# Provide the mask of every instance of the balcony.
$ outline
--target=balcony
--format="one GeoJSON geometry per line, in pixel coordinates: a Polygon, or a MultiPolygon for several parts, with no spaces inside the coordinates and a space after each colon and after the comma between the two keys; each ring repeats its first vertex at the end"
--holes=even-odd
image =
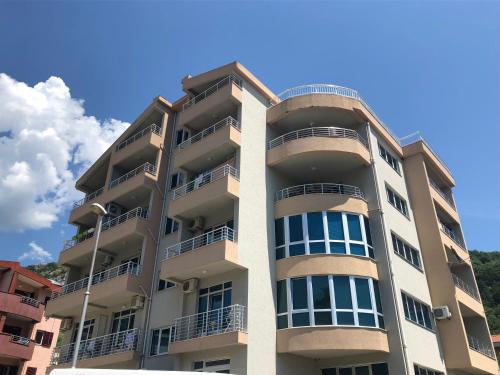
{"type": "MultiPolygon", "coordinates": [[[[137,263],[129,262],[114,267],[96,274],[92,277],[91,292],[89,298],[90,310],[104,307],[117,305],[124,302],[128,302],[134,295],[141,294],[140,283],[144,281],[140,279],[141,268],[137,263]]],[[[70,283],[53,292],[50,300],[47,305],[47,314],[51,316],[77,316],[80,309],[80,305],[83,300],[84,293],[89,281],[89,277],[70,283]]]]}
{"type": "Polygon", "coordinates": [[[364,166],[370,165],[370,155],[367,141],[354,130],[335,127],[314,127],[293,131],[274,139],[268,143],[267,160],[267,165],[275,168],[293,177],[316,175],[320,173],[324,175],[330,175],[334,173],[341,173],[364,166]]]}
{"type": "Polygon", "coordinates": [[[368,207],[363,193],[358,187],[349,185],[330,183],[314,183],[310,184],[299,185],[283,189],[276,193],[275,202],[275,218],[306,212],[312,212],[333,209],[340,211],[359,213],[368,216],[368,207]]]}
{"type": "Polygon", "coordinates": [[[238,262],[238,256],[236,240],[236,234],[234,230],[226,226],[187,240],[170,247],[166,249],[165,257],[161,265],[161,277],[165,279],[180,280],[185,280],[191,278],[208,277],[237,268],[242,268],[238,262]]]}
{"type": "MultiPolygon", "coordinates": [[[[137,360],[139,356],[138,350],[141,336],[139,329],[130,329],[132,330],[123,331],[89,339],[81,342],[78,355],[78,367],[89,368],[103,367],[105,366],[110,367],[119,363],[122,365],[127,362],[137,360]]],[[[50,366],[69,367],[75,350],[73,343],[62,346],[55,347],[52,354],[50,366]]]]}
{"type": "Polygon", "coordinates": [[[246,314],[245,307],[241,305],[233,305],[227,307],[196,314],[179,318],[174,321],[174,334],[171,339],[169,354],[176,354],[208,350],[247,344],[247,335],[246,314]]]}
{"type": "Polygon", "coordinates": [[[113,155],[113,164],[119,163],[132,156],[140,156],[145,160],[150,160],[149,157],[157,152],[162,144],[163,141],[162,136],[162,131],[161,127],[155,124],[153,124],[134,134],[119,144],[115,148],[115,152],[113,155]]]}
{"type": "Polygon", "coordinates": [[[234,75],[229,75],[183,104],[182,110],[178,115],[177,122],[179,126],[189,124],[189,128],[196,130],[201,130],[206,123],[213,117],[221,117],[225,114],[237,112],[237,107],[241,104],[242,98],[242,80],[238,77],[234,75]]]}
{"type": "Polygon", "coordinates": [[[23,337],[19,336],[0,333],[0,357],[11,357],[22,360],[31,360],[34,351],[35,343],[28,338],[23,337]]]}
{"type": "Polygon", "coordinates": [[[178,188],[173,191],[168,210],[168,217],[178,217],[188,219],[203,215],[215,209],[219,212],[227,212],[230,217],[234,200],[238,199],[239,195],[239,174],[238,170],[227,164],[213,170],[178,188]]]}
{"type": "Polygon", "coordinates": [[[45,307],[38,300],[24,296],[8,293],[0,292],[0,312],[8,313],[13,314],[24,317],[33,321],[40,322],[42,318],[44,311],[45,307]]]}
{"type": "MultiPolygon", "coordinates": [[[[113,250],[118,250],[117,241],[128,239],[135,237],[144,236],[146,232],[146,220],[148,220],[148,208],[138,207],[102,224],[102,232],[99,241],[99,248],[113,248],[113,250]]],[[[80,266],[85,256],[90,256],[93,249],[94,242],[89,240],[94,236],[94,228],[78,235],[73,239],[65,242],[63,251],[59,254],[59,264],[73,265],[80,266]]]]}
{"type": "Polygon", "coordinates": [[[469,309],[476,314],[484,317],[485,315],[480,296],[476,288],[472,285],[461,278],[457,274],[451,273],[454,285],[455,285],[455,294],[458,301],[469,309]]]}
{"type": "Polygon", "coordinates": [[[239,122],[229,115],[224,119],[207,128],[188,139],[177,146],[175,154],[174,168],[183,168],[189,170],[203,170],[211,165],[227,160],[229,155],[234,154],[234,151],[240,147],[240,141],[241,135],[239,122]]]}
{"type": "MultiPolygon", "coordinates": [[[[441,231],[445,236],[447,239],[451,240],[453,244],[457,245],[463,251],[467,252],[466,246],[465,245],[463,241],[455,232],[455,231],[450,228],[446,225],[441,222],[439,223],[441,231]]],[[[454,246],[450,246],[448,247],[452,247],[454,246]]],[[[449,241],[445,241],[448,242],[449,244],[449,241]]]]}

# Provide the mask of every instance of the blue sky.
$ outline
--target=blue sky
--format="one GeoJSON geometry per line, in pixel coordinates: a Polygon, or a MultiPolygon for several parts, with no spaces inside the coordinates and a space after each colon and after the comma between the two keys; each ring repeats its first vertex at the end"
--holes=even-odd
{"type": "MultiPolygon", "coordinates": [[[[131,122],[157,94],[173,101],[182,95],[180,81],[186,74],[196,74],[238,59],[276,93],[296,85],[310,83],[333,83],[357,89],[397,135],[402,136],[419,130],[453,171],[457,184],[455,194],[469,247],[484,250],[500,250],[496,229],[500,226],[500,201],[496,196],[500,191],[500,154],[498,144],[500,137],[500,43],[499,2],[303,2],[123,2],[17,2],[0,2],[0,73],[4,73],[13,80],[4,79],[4,95],[28,91],[14,84],[24,82],[28,88],[40,82],[45,83],[40,90],[51,97],[69,87],[71,97],[84,100],[78,104],[86,113],[74,115],[95,127],[131,122]],[[62,79],[48,81],[52,75],[62,79]]],[[[57,216],[50,228],[30,229],[29,218],[24,218],[14,226],[5,221],[0,236],[0,258],[15,259],[27,252],[23,263],[33,263],[37,257],[57,259],[63,240],[71,238],[74,230],[66,222],[68,211],[62,198],[55,210],[57,216]]],[[[90,160],[98,150],[81,150],[83,160],[90,160]]],[[[68,126],[82,136],[81,123],[76,121],[68,126]]],[[[82,164],[70,162],[66,168],[75,173],[82,164]]],[[[0,136],[8,134],[9,128],[0,122],[0,136]]],[[[19,197],[0,204],[19,204],[19,197]]],[[[70,152],[74,141],[66,139],[70,152]]],[[[44,196],[49,199],[55,192],[50,192],[44,196]]],[[[74,193],[65,192],[65,199],[74,193]]]]}

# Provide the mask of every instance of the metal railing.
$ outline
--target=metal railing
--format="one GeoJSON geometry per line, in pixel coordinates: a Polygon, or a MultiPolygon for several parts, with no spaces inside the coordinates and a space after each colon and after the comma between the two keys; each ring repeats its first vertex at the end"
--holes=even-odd
{"type": "Polygon", "coordinates": [[[19,295],[21,304],[22,303],[25,304],[38,308],[40,304],[40,303],[41,302],[36,299],[30,297],[19,295]]]}
{"type": "Polygon", "coordinates": [[[399,139],[399,142],[401,146],[407,146],[407,145],[421,141],[430,151],[433,155],[451,175],[451,171],[448,167],[444,162],[433,149],[430,145],[421,135],[419,131],[416,132],[406,136],[399,139]]]}
{"type": "Polygon", "coordinates": [[[109,183],[109,189],[111,189],[120,184],[132,178],[140,173],[144,171],[153,175],[156,175],[156,166],[148,162],[147,162],[125,174],[113,180],[109,183]]]}
{"type": "Polygon", "coordinates": [[[245,307],[241,305],[236,304],[230,306],[179,318],[174,321],[175,332],[171,337],[171,342],[181,341],[231,332],[246,332],[247,328],[246,324],[245,307]]]}
{"type": "Polygon", "coordinates": [[[90,231],[88,231],[82,234],[77,234],[76,237],[78,237],[71,240],[67,240],[64,242],[63,251],[75,246],[80,243],[88,239],[93,237],[94,233],[94,230],[90,231]]]}
{"type": "Polygon", "coordinates": [[[441,229],[442,232],[447,236],[454,242],[458,245],[465,250],[467,250],[464,243],[455,233],[455,232],[442,223],[440,223],[441,229]]]}
{"type": "Polygon", "coordinates": [[[144,219],[148,219],[148,208],[138,207],[129,211],[124,214],[117,217],[102,224],[102,231],[105,231],[116,226],[136,217],[144,219]]]}
{"type": "Polygon", "coordinates": [[[82,206],[88,202],[94,199],[98,196],[103,192],[103,188],[101,188],[87,195],[83,198],[73,203],[73,208],[76,208],[82,206]]]}
{"type": "Polygon", "coordinates": [[[469,295],[478,301],[480,301],[480,297],[478,292],[475,287],[474,287],[462,279],[458,276],[456,274],[452,273],[452,277],[455,285],[469,295]]]}
{"type": "Polygon", "coordinates": [[[294,131],[287,133],[268,142],[268,150],[284,144],[291,141],[303,138],[313,137],[336,138],[347,138],[354,139],[358,141],[362,144],[368,149],[368,142],[355,131],[350,129],[335,127],[315,127],[311,128],[307,128],[294,131]]]}
{"type": "MultiPolygon", "coordinates": [[[[83,360],[121,352],[134,351],[138,349],[140,334],[140,330],[136,328],[89,339],[82,341],[78,352],[78,360],[83,360]]],[[[75,343],[65,345],[54,348],[52,355],[50,365],[58,365],[71,362],[73,356],[75,343]]]]}
{"type": "Polygon", "coordinates": [[[240,123],[231,116],[229,116],[207,128],[186,140],[178,145],[176,149],[180,150],[184,149],[193,144],[198,142],[204,138],[210,135],[215,133],[219,129],[231,126],[236,129],[240,130],[240,123]]]}
{"type": "Polygon", "coordinates": [[[192,98],[187,102],[183,104],[182,111],[186,110],[195,104],[205,99],[209,96],[215,93],[225,86],[229,84],[234,83],[240,88],[242,87],[242,79],[234,75],[229,75],[199,94],[192,98]]]}
{"type": "Polygon", "coordinates": [[[429,179],[431,187],[444,199],[454,208],[455,208],[455,205],[453,199],[444,192],[437,184],[434,180],[430,179],[429,179]]]}
{"type": "Polygon", "coordinates": [[[473,336],[469,335],[467,335],[468,343],[469,344],[469,348],[493,359],[495,359],[495,353],[490,343],[483,342],[477,338],[473,336]]]}
{"type": "Polygon", "coordinates": [[[29,346],[31,340],[28,338],[20,336],[14,335],[10,335],[10,342],[21,345],[25,346],[29,346]]]}
{"type": "Polygon", "coordinates": [[[349,185],[330,183],[313,183],[311,184],[307,184],[290,187],[277,191],[276,194],[275,201],[280,201],[280,200],[292,197],[297,196],[312,194],[334,194],[347,195],[355,197],[365,199],[364,194],[358,187],[349,185]]]}
{"type": "Polygon", "coordinates": [[[219,241],[228,240],[234,242],[236,241],[236,234],[234,230],[226,226],[219,228],[203,234],[184,241],[174,245],[166,248],[165,253],[164,260],[181,255],[181,254],[219,241]]]}
{"type": "Polygon", "coordinates": [[[144,136],[146,134],[150,133],[154,133],[160,135],[161,135],[161,127],[155,124],[151,124],[151,125],[140,131],[134,134],[116,146],[116,151],[118,151],[126,147],[137,140],[144,136]]]}
{"type": "MultiPolygon", "coordinates": [[[[98,273],[94,274],[92,278],[92,285],[100,284],[106,281],[125,274],[135,275],[135,276],[139,275],[141,267],[137,263],[131,262],[127,262],[98,273]]],[[[64,295],[72,293],[82,289],[86,288],[89,280],[88,276],[85,278],[65,285],[60,289],[56,291],[52,292],[51,297],[52,300],[64,295]]]]}
{"type": "Polygon", "coordinates": [[[239,173],[237,169],[228,164],[226,164],[200,176],[186,184],[175,189],[172,194],[172,199],[174,200],[184,196],[189,193],[202,187],[210,183],[218,180],[230,175],[239,180],[239,173]]]}

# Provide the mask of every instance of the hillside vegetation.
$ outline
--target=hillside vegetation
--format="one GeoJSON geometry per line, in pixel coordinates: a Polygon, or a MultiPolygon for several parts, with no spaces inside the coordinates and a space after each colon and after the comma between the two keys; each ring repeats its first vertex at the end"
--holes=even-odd
{"type": "Polygon", "coordinates": [[[65,270],[56,263],[52,262],[50,263],[42,264],[30,265],[25,268],[40,275],[50,280],[55,281],[59,283],[63,283],[65,278],[65,270]]]}

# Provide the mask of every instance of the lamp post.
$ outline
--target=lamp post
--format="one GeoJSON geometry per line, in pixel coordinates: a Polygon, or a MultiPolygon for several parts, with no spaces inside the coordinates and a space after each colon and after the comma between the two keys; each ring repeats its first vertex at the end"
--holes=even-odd
{"type": "Polygon", "coordinates": [[[101,230],[103,216],[104,216],[108,213],[103,206],[97,203],[93,203],[91,206],[91,210],[97,215],[97,226],[95,236],[95,240],[90,269],[88,280],[84,297],[80,321],[79,324],[77,336],[75,343],[73,356],[72,361],[72,368],[75,368],[77,362],[79,349],[81,341],[83,330],[86,314],[90,293],[90,289],[92,282],[94,266],[98,247],[98,243],[101,230]]]}

